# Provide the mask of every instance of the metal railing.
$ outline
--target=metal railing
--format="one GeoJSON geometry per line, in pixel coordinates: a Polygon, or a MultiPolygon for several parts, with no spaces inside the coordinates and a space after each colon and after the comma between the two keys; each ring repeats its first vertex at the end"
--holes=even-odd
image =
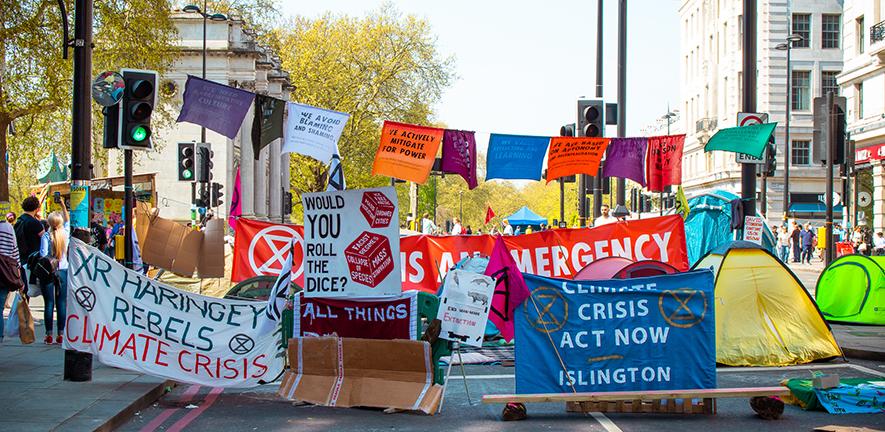
{"type": "Polygon", "coordinates": [[[696,121],[696,132],[709,131],[714,130],[717,126],[717,118],[704,118],[696,121]]]}
{"type": "Polygon", "coordinates": [[[875,25],[870,28],[870,44],[873,44],[879,41],[885,40],[885,20],[875,25]]]}

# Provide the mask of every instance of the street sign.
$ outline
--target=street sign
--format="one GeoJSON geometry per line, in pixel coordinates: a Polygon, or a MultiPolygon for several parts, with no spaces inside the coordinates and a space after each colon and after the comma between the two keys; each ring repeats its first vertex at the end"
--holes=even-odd
{"type": "MultiPolygon", "coordinates": [[[[757,113],[739,112],[737,115],[737,126],[744,126],[767,123],[769,118],[768,113],[757,113]]],[[[757,164],[761,165],[765,163],[768,157],[768,149],[766,148],[761,159],[750,155],[739,153],[735,153],[735,157],[736,163],[743,164],[757,164]]]]}

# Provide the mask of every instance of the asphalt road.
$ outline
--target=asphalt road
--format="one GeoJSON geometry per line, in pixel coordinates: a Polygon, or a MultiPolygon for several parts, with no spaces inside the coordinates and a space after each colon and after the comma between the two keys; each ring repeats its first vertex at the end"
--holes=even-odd
{"type": "MultiPolygon", "coordinates": [[[[479,404],[480,395],[512,393],[514,388],[514,368],[497,366],[466,366],[467,382],[472,403],[468,401],[463,378],[456,376],[457,366],[447,389],[442,412],[434,417],[405,413],[385,414],[379,410],[297,406],[276,396],[277,385],[243,390],[180,385],[148,409],[139,413],[120,430],[127,431],[178,431],[183,430],[206,431],[426,431],[430,430],[485,431],[493,430],[524,431],[554,430],[559,431],[686,431],[690,430],[723,431],[798,431],[826,425],[859,426],[885,430],[885,414],[851,415],[835,415],[788,406],[780,420],[768,421],[757,418],[745,398],[719,400],[717,415],[584,414],[566,413],[563,404],[527,404],[529,419],[518,422],[500,422],[499,417],[502,406],[479,404]]],[[[844,378],[853,377],[885,378],[885,365],[856,360],[846,364],[841,362],[782,368],[720,368],[718,375],[718,387],[774,386],[785,378],[808,378],[812,370],[825,370],[844,378]]]]}

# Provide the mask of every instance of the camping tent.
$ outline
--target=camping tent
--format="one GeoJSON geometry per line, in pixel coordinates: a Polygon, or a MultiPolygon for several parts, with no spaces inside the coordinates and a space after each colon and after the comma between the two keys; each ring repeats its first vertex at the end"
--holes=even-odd
{"type": "Polygon", "coordinates": [[[614,279],[624,279],[672,274],[678,273],[679,270],[667,263],[656,260],[645,260],[634,262],[623,268],[615,274],[614,279]]]}
{"type": "Polygon", "coordinates": [[[868,257],[868,256],[852,254],[841,257],[831,263],[819,277],[816,287],[816,301],[825,318],[829,321],[868,324],[885,325],[885,267],[885,257],[879,256],[868,257]]]}
{"type": "Polygon", "coordinates": [[[663,262],[655,260],[651,260],[633,261],[627,258],[616,256],[609,256],[594,261],[587,265],[575,274],[573,280],[593,280],[622,279],[670,274],[679,272],[675,267],[663,262]]]}
{"type": "Polygon", "coordinates": [[[536,226],[547,223],[547,219],[542,217],[535,213],[526,206],[524,206],[514,213],[506,218],[511,225],[516,226],[527,226],[529,225],[536,226]]]}
{"type": "MultiPolygon", "coordinates": [[[[721,190],[714,191],[696,196],[689,200],[690,213],[685,222],[686,242],[689,260],[691,265],[718,246],[729,243],[734,240],[734,232],[731,228],[731,201],[739,197],[730,192],[721,190]]],[[[766,223],[763,232],[763,246],[770,251],[774,251],[776,240],[769,227],[766,223]]]]}
{"type": "Polygon", "coordinates": [[[733,242],[717,248],[695,264],[694,268],[712,268],[715,276],[715,302],[717,363],[735,366],[780,366],[804,363],[843,355],[820,311],[797,277],[772,254],[759,246],[749,242],[733,242]]]}

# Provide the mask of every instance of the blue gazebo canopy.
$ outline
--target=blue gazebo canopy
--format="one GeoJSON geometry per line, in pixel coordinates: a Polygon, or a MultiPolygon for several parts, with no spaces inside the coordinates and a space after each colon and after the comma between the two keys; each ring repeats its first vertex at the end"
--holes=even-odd
{"type": "Polygon", "coordinates": [[[524,206],[514,213],[506,218],[511,225],[537,225],[548,223],[547,219],[542,217],[535,213],[526,206],[524,206]]]}

